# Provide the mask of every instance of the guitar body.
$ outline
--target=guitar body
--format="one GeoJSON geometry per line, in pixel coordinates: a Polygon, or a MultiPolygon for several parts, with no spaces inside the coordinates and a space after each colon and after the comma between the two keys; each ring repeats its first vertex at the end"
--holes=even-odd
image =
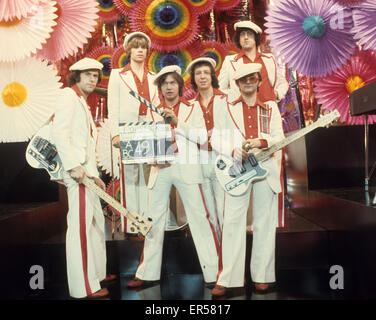
{"type": "Polygon", "coordinates": [[[58,180],[62,179],[62,163],[60,158],[54,145],[50,143],[51,139],[51,125],[46,125],[39,130],[33,137],[27,147],[26,152],[26,159],[30,166],[34,168],[41,169],[46,169],[50,175],[53,180],[58,180]]]}
{"type": "Polygon", "coordinates": [[[218,156],[215,163],[215,170],[216,176],[220,184],[226,192],[234,196],[239,196],[245,193],[248,189],[252,182],[264,179],[267,175],[268,171],[261,166],[256,159],[254,155],[251,155],[244,163],[240,164],[226,157],[218,156]]]}
{"type": "MultiPolygon", "coordinates": [[[[30,166],[34,168],[47,170],[53,180],[62,180],[62,163],[55,146],[51,141],[51,125],[48,125],[41,128],[30,141],[26,150],[26,159],[30,166]]],[[[150,230],[152,226],[151,223],[137,213],[133,212],[130,212],[98,186],[96,185],[94,181],[86,176],[85,175],[82,183],[92,191],[108,204],[109,204],[117,210],[131,222],[134,231],[137,229],[144,237],[150,230]]]]}

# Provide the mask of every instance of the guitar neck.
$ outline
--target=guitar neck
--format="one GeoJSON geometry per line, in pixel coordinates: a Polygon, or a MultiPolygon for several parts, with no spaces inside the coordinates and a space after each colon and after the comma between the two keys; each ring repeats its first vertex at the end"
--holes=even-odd
{"type": "Polygon", "coordinates": [[[109,195],[97,185],[96,185],[94,181],[86,176],[84,176],[82,183],[107,203],[114,208],[124,216],[132,223],[139,228],[140,233],[144,235],[144,236],[148,233],[151,228],[151,224],[147,222],[144,218],[140,216],[136,213],[131,213],[125,208],[117,201],[109,195]],[[138,226],[141,222],[144,226],[138,226]]]}
{"type": "Polygon", "coordinates": [[[264,151],[262,151],[256,155],[257,160],[260,161],[266,160],[268,158],[274,153],[278,151],[286,146],[291,143],[304,136],[318,127],[319,127],[319,125],[315,123],[314,123],[309,126],[302,129],[293,134],[279,142],[271,146],[271,147],[264,151]]]}

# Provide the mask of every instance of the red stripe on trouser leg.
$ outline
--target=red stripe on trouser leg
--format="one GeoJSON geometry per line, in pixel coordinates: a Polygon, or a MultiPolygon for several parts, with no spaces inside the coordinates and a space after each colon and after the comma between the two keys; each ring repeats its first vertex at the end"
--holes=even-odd
{"type": "MultiPolygon", "coordinates": [[[[123,203],[122,203],[124,208],[126,208],[126,200],[125,183],[125,179],[124,166],[125,166],[122,162],[121,167],[121,172],[122,190],[122,197],[123,203]]],[[[123,216],[121,216],[124,222],[124,227],[123,232],[126,233],[127,231],[127,218],[123,216]]]]}
{"type": "Polygon", "coordinates": [[[203,193],[202,186],[203,185],[199,184],[199,188],[203,202],[205,209],[206,213],[206,217],[209,223],[210,227],[214,240],[217,252],[218,255],[220,251],[220,249],[219,244],[214,226],[213,225],[210,220],[210,215],[206,205],[205,198],[203,193]]]}
{"type": "Polygon", "coordinates": [[[84,277],[85,287],[87,295],[91,295],[92,293],[88,279],[88,259],[87,244],[86,221],[86,190],[84,185],[80,184],[79,187],[79,213],[80,233],[81,251],[82,259],[83,273],[84,277]]]}
{"type": "MultiPolygon", "coordinates": [[[[218,265],[217,282],[223,270],[222,252],[222,245],[223,235],[221,238],[220,249],[220,251],[218,257],[218,265]]],[[[223,210],[223,220],[221,221],[224,221],[225,210],[226,198],[226,192],[224,192],[223,210]]],[[[223,226],[222,224],[222,228],[221,232],[223,233],[223,226]]]]}

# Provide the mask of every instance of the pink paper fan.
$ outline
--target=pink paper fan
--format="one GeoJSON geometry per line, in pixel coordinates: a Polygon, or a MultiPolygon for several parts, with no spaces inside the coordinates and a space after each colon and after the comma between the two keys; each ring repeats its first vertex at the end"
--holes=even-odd
{"type": "Polygon", "coordinates": [[[57,61],[74,54],[87,43],[88,39],[91,38],[91,32],[95,31],[95,27],[97,24],[98,14],[98,10],[96,1],[88,0],[57,0],[57,5],[58,9],[57,13],[58,17],[57,21],[57,25],[49,40],[38,53],[38,58],[47,59],[50,61],[57,61]]]}
{"type": "Polygon", "coordinates": [[[56,13],[55,1],[50,1],[48,2],[42,2],[33,8],[26,17],[23,17],[19,19],[13,19],[6,22],[4,21],[0,22],[0,61],[10,62],[20,60],[33,54],[36,54],[37,50],[41,49],[43,44],[50,38],[53,28],[56,24],[55,20],[57,16],[56,13]]]}
{"type": "Polygon", "coordinates": [[[128,59],[125,51],[123,46],[117,46],[119,47],[115,48],[111,58],[111,69],[123,68],[124,67],[129,63],[129,59],[128,59]]]}
{"type": "Polygon", "coordinates": [[[99,17],[102,21],[109,22],[116,20],[120,17],[121,13],[117,8],[114,3],[113,0],[96,0],[98,3],[99,13],[98,11],[99,17]]]}
{"type": "Polygon", "coordinates": [[[23,18],[21,17],[26,17],[31,10],[32,10],[34,6],[38,5],[41,1],[37,0],[1,0],[0,3],[0,21],[4,21],[13,20],[14,18],[19,19],[23,18]]]}
{"type": "Polygon", "coordinates": [[[97,61],[101,62],[104,66],[102,70],[103,74],[102,80],[99,85],[99,87],[107,87],[111,71],[111,58],[113,54],[114,50],[115,49],[109,46],[103,46],[98,48],[93,49],[90,53],[87,54],[87,56],[97,60],[97,61]]]}
{"type": "Polygon", "coordinates": [[[364,49],[376,50],[376,4],[375,0],[367,0],[353,6],[354,8],[353,13],[354,27],[352,31],[354,32],[354,39],[359,41],[359,45],[364,45],[364,49]]]}
{"type": "Polygon", "coordinates": [[[120,13],[125,15],[129,15],[129,14],[133,8],[136,2],[136,0],[114,0],[114,3],[120,13]]]}
{"type": "Polygon", "coordinates": [[[222,11],[230,9],[235,7],[239,4],[241,0],[217,0],[215,4],[215,8],[214,9],[218,11],[222,11]]]}
{"type": "Polygon", "coordinates": [[[365,0],[333,0],[336,2],[342,5],[349,7],[353,6],[355,4],[363,2],[365,0]]]}
{"type": "MultiPolygon", "coordinates": [[[[340,121],[353,125],[364,124],[364,116],[351,116],[349,110],[349,100],[348,95],[363,86],[376,81],[376,56],[375,52],[369,51],[361,51],[357,50],[351,61],[340,70],[324,78],[317,78],[314,83],[315,87],[314,90],[318,103],[322,104],[323,110],[332,110],[337,109],[341,115],[340,121]]],[[[376,123],[376,116],[369,116],[369,123],[376,123]]]]}

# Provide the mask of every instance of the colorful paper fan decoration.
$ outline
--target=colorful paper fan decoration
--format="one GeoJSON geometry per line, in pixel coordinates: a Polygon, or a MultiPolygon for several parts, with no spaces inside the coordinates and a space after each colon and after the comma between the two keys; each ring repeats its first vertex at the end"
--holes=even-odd
{"type": "Polygon", "coordinates": [[[189,4],[193,7],[194,11],[199,15],[201,15],[206,13],[213,9],[214,5],[217,1],[215,0],[187,0],[189,4]]]}
{"type": "Polygon", "coordinates": [[[99,83],[99,87],[107,87],[111,71],[111,58],[113,54],[114,50],[115,49],[109,46],[101,46],[103,47],[96,48],[87,54],[87,56],[97,60],[97,61],[101,62],[104,66],[102,70],[103,74],[102,80],[100,84],[99,83]]]}
{"type": "MultiPolygon", "coordinates": [[[[107,194],[114,198],[118,201],[120,202],[120,180],[118,179],[112,179],[108,184],[106,190],[107,194]]],[[[117,215],[120,215],[120,213],[111,206],[108,204],[107,206],[110,211],[117,215]]]]}
{"type": "Polygon", "coordinates": [[[34,8],[27,17],[17,18],[7,21],[0,21],[0,61],[10,62],[19,60],[29,56],[33,53],[36,53],[37,49],[42,48],[42,44],[46,43],[46,39],[49,38],[56,23],[54,20],[57,16],[54,12],[56,11],[55,3],[53,0],[46,3],[42,3],[34,8]]]}
{"type": "Polygon", "coordinates": [[[115,48],[111,59],[111,68],[113,69],[122,68],[126,66],[129,62],[129,59],[128,59],[125,51],[123,46],[118,46],[120,47],[115,48]]]}
{"type": "Polygon", "coordinates": [[[215,60],[217,65],[216,66],[215,70],[217,75],[218,75],[221,68],[223,62],[227,54],[227,51],[225,47],[222,43],[215,41],[204,41],[202,42],[203,50],[204,54],[209,57],[215,60]]]}
{"type": "Polygon", "coordinates": [[[120,13],[125,15],[129,15],[130,12],[134,6],[137,0],[114,0],[114,3],[120,13]]]}
{"type": "Polygon", "coordinates": [[[33,58],[27,58],[15,63],[0,63],[0,142],[19,142],[26,141],[31,138],[40,127],[45,124],[54,112],[56,105],[56,96],[58,95],[61,84],[56,70],[54,70],[53,66],[33,58]]]}
{"type": "Polygon", "coordinates": [[[197,35],[198,29],[198,19],[197,15],[193,10],[191,5],[185,0],[164,1],[156,0],[138,0],[134,8],[130,13],[131,21],[131,27],[133,31],[139,31],[143,32],[149,36],[151,40],[151,48],[161,51],[175,51],[186,47],[193,42],[197,35]]]}
{"type": "Polygon", "coordinates": [[[304,74],[315,77],[324,76],[335,71],[347,62],[354,52],[356,44],[353,40],[351,30],[353,26],[351,10],[344,8],[330,0],[287,0],[274,2],[274,6],[269,6],[268,13],[265,26],[267,27],[266,32],[271,41],[270,45],[274,50],[274,54],[288,64],[294,69],[304,74]],[[344,21],[338,22],[338,15],[340,11],[344,21]]]}
{"type": "Polygon", "coordinates": [[[215,4],[215,5],[214,9],[218,11],[222,11],[230,9],[235,7],[242,1],[240,0],[217,0],[215,4]]]}
{"type": "Polygon", "coordinates": [[[0,21],[5,21],[12,20],[15,18],[19,20],[20,19],[27,16],[30,11],[30,10],[34,8],[34,6],[37,6],[40,1],[38,0],[2,0],[0,3],[0,21]]]}
{"type": "Polygon", "coordinates": [[[95,31],[95,27],[97,24],[98,14],[97,16],[98,9],[96,6],[98,2],[91,0],[57,0],[58,15],[57,24],[50,38],[40,51],[38,51],[38,57],[44,59],[51,61],[57,61],[74,54],[87,43],[88,39],[91,38],[91,32],[95,31]]]}
{"type": "Polygon", "coordinates": [[[233,41],[224,43],[224,47],[226,51],[227,56],[228,55],[232,55],[237,54],[240,52],[240,49],[236,47],[236,46],[233,41]]]}
{"type": "Polygon", "coordinates": [[[349,7],[354,5],[358,3],[364,2],[366,0],[333,0],[336,2],[342,5],[347,6],[349,7]]]}
{"type": "Polygon", "coordinates": [[[104,172],[108,174],[112,177],[118,179],[120,176],[119,164],[120,162],[120,153],[118,148],[112,147],[111,140],[110,125],[108,119],[104,119],[98,131],[97,150],[97,159],[99,166],[104,172]],[[112,165],[111,162],[111,146],[112,148],[112,165]]]}
{"type": "Polygon", "coordinates": [[[360,45],[364,45],[364,49],[376,50],[376,2],[373,0],[368,0],[360,3],[356,5],[353,11],[353,15],[354,25],[353,31],[355,34],[353,39],[358,40],[360,45]]]}
{"type": "Polygon", "coordinates": [[[95,0],[98,4],[99,11],[98,13],[99,17],[102,21],[109,22],[116,20],[120,17],[121,13],[117,8],[115,5],[113,0],[95,0]]]}
{"type": "Polygon", "coordinates": [[[189,48],[181,50],[170,52],[164,52],[152,51],[148,59],[148,68],[155,73],[157,73],[164,67],[170,65],[177,65],[181,68],[182,72],[182,76],[185,82],[189,79],[189,75],[190,74],[186,73],[186,69],[189,63],[200,56],[200,52],[199,48],[198,43],[194,43],[196,44],[189,48]]]}
{"type": "MultiPolygon", "coordinates": [[[[376,81],[376,54],[371,51],[361,51],[357,50],[349,63],[340,70],[324,78],[319,78],[314,81],[315,86],[314,90],[318,103],[322,104],[322,110],[331,110],[336,109],[340,112],[341,116],[340,120],[349,124],[364,124],[364,116],[351,116],[349,110],[349,100],[348,95],[354,91],[372,82],[376,81]]],[[[369,116],[369,123],[376,123],[376,116],[369,116]]]]}

